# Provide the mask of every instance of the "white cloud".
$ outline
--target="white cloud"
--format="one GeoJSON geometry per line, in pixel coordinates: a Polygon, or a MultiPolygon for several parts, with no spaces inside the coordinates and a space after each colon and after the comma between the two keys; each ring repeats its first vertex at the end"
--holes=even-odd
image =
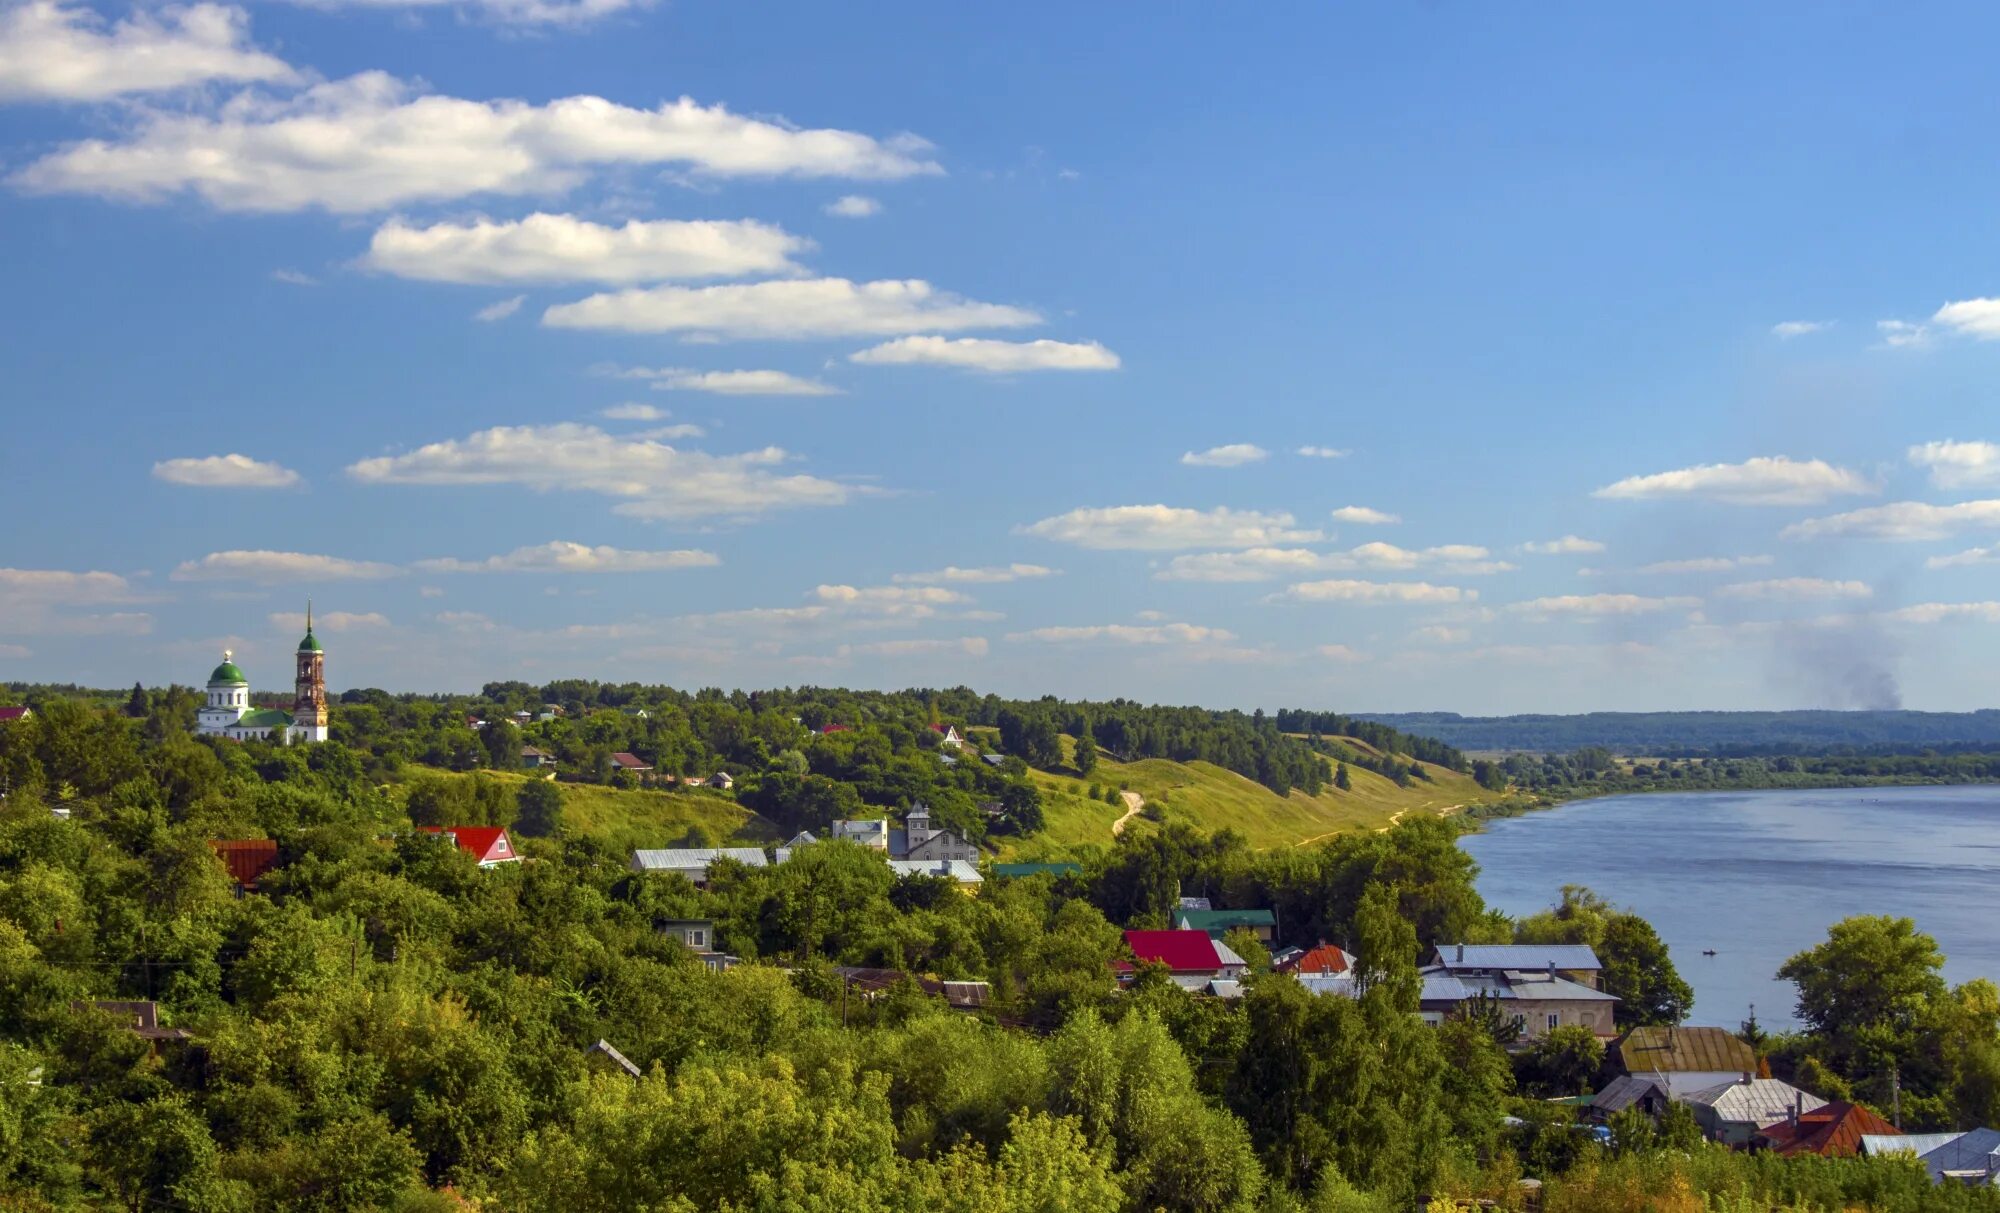
{"type": "Polygon", "coordinates": [[[609,420],[636,421],[655,421],[664,419],[670,415],[668,411],[649,404],[630,402],[608,407],[600,411],[599,415],[609,420]]]}
{"type": "Polygon", "coordinates": [[[1717,597],[1752,600],[1808,601],[1813,600],[1868,598],[1872,596],[1874,590],[1863,582],[1851,580],[1840,581],[1806,577],[1792,577],[1740,583],[1723,586],[1714,591],[1717,597]]]}
{"type": "Polygon", "coordinates": [[[2000,562],[2000,545],[1987,547],[1974,547],[1951,555],[1930,557],[1926,561],[1926,567],[1930,569],[1961,567],[2000,562]]]}
{"type": "Polygon", "coordinates": [[[1791,539],[1841,537],[1892,540],[1926,540],[1944,538],[1961,529],[2000,527],[2000,499],[1985,499],[1944,506],[1907,500],[1799,522],[1781,530],[1781,537],[1791,539]]]}
{"type": "Polygon", "coordinates": [[[1929,469],[1931,482],[1941,488],[1952,489],[2000,485],[2000,444],[1990,442],[1944,440],[1911,446],[1906,453],[1910,463],[1929,469]]]}
{"type": "Polygon", "coordinates": [[[733,396],[783,396],[812,397],[844,394],[840,388],[778,370],[758,369],[715,371],[699,371],[677,368],[631,368],[624,377],[648,379],[655,390],[683,390],[733,396]]]}
{"type": "Polygon", "coordinates": [[[923,155],[929,145],[908,136],[882,141],[849,131],[805,129],[740,115],[684,97],[648,111],[592,96],[567,97],[539,105],[511,99],[486,102],[419,93],[412,85],[381,72],[366,72],[280,98],[245,92],[211,112],[145,107],[133,111],[131,130],[118,139],[83,139],[37,160],[13,176],[16,185],[34,192],[82,193],[149,202],[189,190],[220,210],[291,211],[313,208],[356,213],[481,195],[549,195],[570,191],[598,170],[621,166],[676,168],[714,177],[898,177],[942,171],[923,155]]]}
{"type": "Polygon", "coordinates": [[[861,657],[894,658],[941,655],[986,656],[989,651],[988,641],[982,637],[965,637],[952,639],[901,639],[840,646],[836,653],[839,658],[861,657]]]}
{"type": "Polygon", "coordinates": [[[434,586],[423,586],[419,588],[420,596],[424,598],[439,598],[444,596],[446,591],[442,587],[434,586]]]}
{"type": "Polygon", "coordinates": [[[1336,521],[1360,525],[1385,525],[1401,523],[1401,516],[1364,506],[1350,505],[1331,510],[1331,517],[1336,521]]]}
{"type": "Polygon", "coordinates": [[[859,283],[838,277],[699,287],[662,286],[597,294],[573,303],[554,305],[545,311],[542,322],[549,327],[638,332],[682,332],[722,338],[798,339],[897,335],[925,329],[955,330],[1023,326],[1041,322],[1037,313],[1008,305],[984,303],[937,290],[923,280],[887,280],[859,283]]]}
{"type": "Polygon", "coordinates": [[[1118,624],[1044,627],[1007,635],[1009,641],[1035,641],[1051,643],[1106,641],[1129,645],[1194,645],[1231,642],[1235,639],[1234,634],[1223,629],[1180,623],[1144,626],[1118,624]]]}
{"type": "Polygon", "coordinates": [[[1421,643],[1438,644],[1461,644],[1469,641],[1471,633],[1468,629],[1451,627],[1446,625],[1428,625],[1414,630],[1411,638],[1421,643]]]}
{"type": "Polygon", "coordinates": [[[1597,618],[1651,614],[1670,610],[1699,608],[1700,599],[1686,596],[1657,597],[1608,593],[1591,595],[1574,595],[1545,597],[1510,605],[1508,609],[1517,613],[1540,618],[1566,617],[1597,618]]]}
{"type": "Polygon", "coordinates": [[[1838,495],[1861,495],[1876,492],[1876,487],[1860,474],[1819,460],[1797,461],[1782,456],[1753,458],[1738,464],[1711,464],[1628,478],[1596,490],[1593,496],[1609,499],[1701,498],[1736,504],[1779,505],[1816,504],[1838,495]]]}
{"type": "Polygon", "coordinates": [[[1984,622],[2000,622],[2000,602],[1986,601],[1971,603],[1939,603],[1919,604],[1887,612],[1886,618],[1896,622],[1926,625],[1964,620],[1984,622]]]}
{"type": "Polygon", "coordinates": [[[13,644],[0,644],[0,658],[11,659],[25,659],[32,656],[32,651],[24,646],[13,644]]]}
{"type": "Polygon", "coordinates": [[[320,284],[317,279],[301,271],[290,268],[279,268],[273,270],[270,275],[272,280],[289,285],[304,286],[316,286],[320,284]]]}
{"type": "Polygon", "coordinates": [[[827,204],[822,208],[826,214],[837,217],[850,218],[866,218],[879,214],[883,207],[877,199],[863,195],[845,195],[827,204]]]}
{"type": "Polygon", "coordinates": [[[553,540],[545,544],[521,547],[505,554],[469,561],[449,557],[416,561],[416,568],[436,572],[623,573],[654,572],[717,566],[721,560],[713,553],[701,550],[632,550],[553,540]]]}
{"type": "Polygon", "coordinates": [[[2000,298],[1976,298],[1968,300],[1947,303],[1935,312],[1930,322],[1960,334],[1983,340],[2000,339],[2000,298]]]}
{"type": "Polygon", "coordinates": [[[1383,542],[1370,542],[1344,552],[1317,552],[1310,549],[1261,547],[1235,552],[1202,553],[1175,557],[1154,576],[1159,580],[1242,582],[1265,580],[1278,576],[1322,572],[1435,568],[1442,572],[1463,575],[1483,575],[1513,570],[1513,564],[1491,560],[1488,549],[1471,545],[1445,545],[1424,549],[1407,549],[1383,542]]]}
{"type": "Polygon", "coordinates": [[[492,303],[479,309],[474,314],[474,320],[490,323],[506,319],[516,314],[525,303],[526,295],[518,295],[492,303]]]}
{"type": "Polygon", "coordinates": [[[1317,530],[1297,528],[1295,518],[1289,513],[1234,510],[1222,506],[1208,511],[1159,505],[1136,505],[1100,508],[1080,508],[1019,528],[1022,533],[1097,550],[1171,550],[1193,548],[1243,548],[1318,541],[1324,536],[1317,530]]]}
{"type": "Polygon", "coordinates": [[[1368,655],[1343,644],[1324,644],[1316,647],[1315,651],[1319,656],[1337,662],[1351,664],[1369,661],[1368,655]]]}
{"type": "Polygon", "coordinates": [[[1365,604],[1414,603],[1432,604],[1469,602],[1478,599],[1478,592],[1453,586],[1436,585],[1425,582],[1377,582],[1336,579],[1297,583],[1272,596],[1271,600],[1315,603],[1336,602],[1365,604]]]}
{"type": "Polygon", "coordinates": [[[962,604],[971,601],[965,594],[940,587],[899,585],[863,587],[841,584],[823,584],[815,587],[811,596],[822,602],[839,605],[896,606],[910,604],[930,606],[962,604]]]}
{"type": "Polygon", "coordinates": [[[476,284],[594,282],[629,284],[679,279],[787,274],[801,271],[790,255],[811,247],[811,242],[770,224],[752,220],[629,220],[621,226],[602,225],[572,215],[537,212],[519,220],[495,221],[483,218],[464,223],[442,222],[423,228],[392,218],[375,232],[362,264],[372,269],[410,279],[476,284]]]}
{"type": "Polygon", "coordinates": [[[1927,326],[1892,319],[1878,321],[1876,326],[1883,346],[1891,348],[1923,348],[1931,344],[1932,334],[1927,326]]]}
{"type": "Polygon", "coordinates": [[[1819,332],[1832,327],[1832,322],[1810,321],[1785,321],[1772,326],[1771,332],[1776,337],[1786,340],[1819,332]]]}
{"type": "Polygon", "coordinates": [[[99,101],[126,94],[171,90],[213,81],[278,82],[296,78],[288,64],[248,45],[248,15],[240,8],[210,3],[138,12],[112,24],[85,7],[67,7],[52,0],[29,0],[0,10],[0,101],[99,101]]]}
{"type": "Polygon", "coordinates": [[[376,484],[479,485],[516,484],[538,491],[582,491],[623,499],[614,513],[652,520],[686,520],[716,516],[749,517],[780,508],[841,505],[866,490],[803,474],[784,475],[777,471],[791,456],[775,446],[728,456],[683,450],[640,436],[615,436],[589,425],[565,423],[545,426],[494,427],[463,438],[432,443],[405,454],[364,459],[346,469],[355,480],[376,484]]]}
{"type": "Polygon", "coordinates": [[[397,575],[401,570],[391,564],[304,553],[263,550],[228,550],[211,553],[197,560],[182,562],[170,575],[174,581],[230,580],[250,580],[269,584],[316,581],[379,579],[397,575]]]}
{"type": "Polygon", "coordinates": [[[849,362],[870,365],[942,365],[990,373],[1011,373],[1044,370],[1095,371],[1117,369],[1121,364],[1118,356],[1098,343],[1068,343],[1045,339],[1017,342],[978,338],[948,338],[924,335],[904,337],[849,355],[849,362]]]}
{"type": "Polygon", "coordinates": [[[1589,554],[1603,553],[1607,546],[1602,542],[1586,539],[1573,535],[1566,535],[1561,538],[1549,541],[1533,541],[1520,544],[1520,550],[1525,553],[1542,555],[1589,554]]]}
{"type": "Polygon", "coordinates": [[[703,426],[693,423],[678,423],[669,425],[655,427],[634,433],[631,437],[668,442],[681,439],[704,437],[707,433],[703,426]]]}
{"type": "Polygon", "coordinates": [[[152,473],[156,479],[182,486],[228,488],[278,488],[294,486],[300,482],[299,474],[276,463],[260,461],[240,454],[232,454],[195,458],[177,458],[154,463],[152,473]]]}
{"type": "Polygon", "coordinates": [[[485,19],[503,24],[581,27],[603,18],[633,9],[651,7],[653,0],[292,0],[301,6],[319,9],[360,8],[416,10],[430,8],[470,9],[485,19]]]}
{"type": "Polygon", "coordinates": [[[1301,456],[1312,458],[1333,459],[1345,458],[1350,452],[1344,449],[1315,445],[1306,445],[1298,448],[1296,453],[1301,456]]]}
{"type": "Polygon", "coordinates": [[[1218,446],[1199,452],[1191,451],[1184,453],[1179,462],[1185,466],[1226,468],[1238,467],[1267,459],[1270,452],[1256,445],[1247,443],[1238,443],[1218,446]]]}
{"type": "MultiPolygon", "coordinates": [[[[382,614],[375,612],[361,613],[335,611],[315,613],[312,617],[312,625],[316,631],[338,633],[366,629],[390,627],[390,621],[382,614]]],[[[279,630],[289,633],[303,630],[307,621],[304,613],[279,612],[268,615],[269,622],[279,630]]]]}
{"type": "Polygon", "coordinates": [[[892,582],[919,585],[949,583],[980,584],[1013,582],[1018,580],[1039,579],[1057,575],[1058,571],[1044,566],[1014,562],[1010,565],[966,568],[950,566],[939,570],[915,573],[899,573],[892,576],[892,582]]]}
{"type": "Polygon", "coordinates": [[[131,603],[138,599],[128,579],[121,575],[100,571],[82,572],[0,568],[0,618],[15,611],[30,611],[58,605],[98,605],[131,603]]]}
{"type": "Polygon", "coordinates": [[[1656,562],[1641,566],[1637,571],[1642,574],[1676,574],[1722,572],[1744,567],[1767,566],[1773,562],[1772,557],[1765,555],[1749,555],[1737,557],[1704,557],[1656,562]]]}

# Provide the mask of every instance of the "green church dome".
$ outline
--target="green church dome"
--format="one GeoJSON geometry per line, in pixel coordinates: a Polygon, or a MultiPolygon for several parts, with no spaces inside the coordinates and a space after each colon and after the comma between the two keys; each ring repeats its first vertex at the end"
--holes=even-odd
{"type": "Polygon", "coordinates": [[[212,671],[209,682],[211,686],[219,684],[238,684],[247,685],[247,679],[238,666],[233,662],[231,653],[225,651],[223,662],[212,671]]]}
{"type": "Polygon", "coordinates": [[[323,652],[322,647],[310,629],[298,645],[298,652],[323,652]]]}

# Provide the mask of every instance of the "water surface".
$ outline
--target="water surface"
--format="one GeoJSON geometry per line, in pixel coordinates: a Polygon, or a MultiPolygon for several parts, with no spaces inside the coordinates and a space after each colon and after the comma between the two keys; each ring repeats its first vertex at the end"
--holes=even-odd
{"type": "Polygon", "coordinates": [[[1488,823],[1484,833],[1466,836],[1462,846],[1480,863],[1479,889],[1490,905],[1519,917],[1555,903],[1565,882],[1582,884],[1651,920],[1670,948],[1677,968],[1697,993],[1691,1022],[1735,1027],[1754,1003],[1759,1020],[1771,1027],[1794,1025],[1792,986],[1772,976],[1788,957],[1821,941],[1832,922],[1857,913],[1908,916],[1946,952],[1946,978],[1954,984],[1978,976],[2000,981],[2000,786],[1634,794],[1573,802],[1556,809],[1488,823]]]}

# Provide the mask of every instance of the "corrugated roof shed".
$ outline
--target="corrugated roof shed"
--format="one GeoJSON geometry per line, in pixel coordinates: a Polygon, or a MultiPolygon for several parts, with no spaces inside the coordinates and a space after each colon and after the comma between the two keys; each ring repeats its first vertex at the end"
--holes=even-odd
{"type": "Polygon", "coordinates": [[[1633,1028],[1615,1045],[1614,1054],[1626,1073],[1635,1075],[1659,1072],[1735,1072],[1754,1075],[1758,1068],[1754,1049],[1733,1034],[1720,1027],[1643,1026],[1633,1028]]]}
{"type": "Polygon", "coordinates": [[[980,884],[984,881],[975,865],[963,860],[888,860],[889,866],[899,876],[928,876],[948,879],[962,885],[980,884]]]}
{"type": "Polygon", "coordinates": [[[1827,1100],[1777,1079],[1753,1079],[1748,1082],[1725,1083],[1690,1094],[1684,1100],[1689,1104],[1713,1108],[1718,1119],[1725,1122],[1753,1124],[1761,1128],[1786,1119],[1796,1110],[1807,1112],[1826,1106],[1827,1100]]]}
{"type": "Polygon", "coordinates": [[[1592,1097],[1591,1106],[1602,1115],[1609,1116],[1651,1096],[1662,1102],[1671,1098],[1668,1089],[1655,1079],[1625,1074],[1615,1079],[1592,1097]]]}
{"type": "Polygon", "coordinates": [[[722,848],[682,848],[638,849],[634,851],[633,865],[641,870],[665,870],[705,868],[716,859],[731,859],[751,867],[767,867],[767,860],[764,850],[754,847],[726,847],[722,848]]]}
{"type": "Polygon", "coordinates": [[[1837,1101],[1801,1114],[1795,1124],[1788,1119],[1766,1127],[1759,1134],[1769,1147],[1780,1154],[1813,1154],[1825,1156],[1851,1156],[1859,1153],[1863,1136],[1882,1137],[1900,1135],[1890,1122],[1865,1107],[1845,1101],[1837,1101]]]}

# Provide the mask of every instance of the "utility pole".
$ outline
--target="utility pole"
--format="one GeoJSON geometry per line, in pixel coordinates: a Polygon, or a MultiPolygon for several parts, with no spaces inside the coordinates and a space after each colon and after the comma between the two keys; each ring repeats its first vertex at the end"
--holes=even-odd
{"type": "Polygon", "coordinates": [[[1892,1102],[1892,1124],[1900,1131],[1902,1127],[1900,1115],[1900,1077],[1898,1064],[1892,1061],[1891,1066],[1892,1102]]]}

